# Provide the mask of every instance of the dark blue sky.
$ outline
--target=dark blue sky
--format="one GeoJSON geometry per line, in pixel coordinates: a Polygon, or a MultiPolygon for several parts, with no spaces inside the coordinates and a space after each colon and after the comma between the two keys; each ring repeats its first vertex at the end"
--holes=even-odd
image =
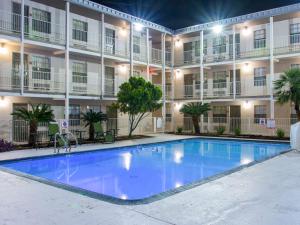
{"type": "Polygon", "coordinates": [[[211,21],[245,14],[268,9],[296,3],[300,3],[300,0],[92,0],[94,1],[107,6],[142,18],[165,26],[169,28],[175,29],[211,21]]]}

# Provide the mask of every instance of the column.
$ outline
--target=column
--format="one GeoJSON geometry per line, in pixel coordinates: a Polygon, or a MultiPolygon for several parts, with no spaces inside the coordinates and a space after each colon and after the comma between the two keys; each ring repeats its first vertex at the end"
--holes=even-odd
{"type": "Polygon", "coordinates": [[[203,102],[204,96],[204,67],[203,63],[204,53],[203,51],[204,47],[204,39],[203,30],[201,30],[200,33],[200,96],[201,102],[203,102]]]}
{"type": "Polygon", "coordinates": [[[236,37],[236,32],[235,25],[233,25],[233,39],[232,44],[233,44],[232,48],[233,54],[232,52],[233,56],[232,54],[233,60],[233,80],[232,78],[233,85],[232,83],[233,91],[233,98],[235,101],[236,97],[236,86],[237,88],[236,81],[236,39],[235,35],[236,37]]]}
{"type": "Polygon", "coordinates": [[[174,128],[175,130],[174,122],[175,124],[174,111],[174,107],[175,91],[175,84],[174,67],[174,38],[172,35],[171,44],[172,42],[171,47],[171,108],[172,124],[171,131],[175,131],[174,128]]]}
{"type": "Polygon", "coordinates": [[[166,90],[166,85],[165,68],[165,38],[166,34],[164,33],[162,33],[161,36],[161,48],[162,68],[162,82],[163,106],[162,110],[163,122],[163,129],[165,129],[165,125],[166,119],[165,117],[166,113],[166,98],[165,94],[166,90]]]}
{"type": "Polygon", "coordinates": [[[150,65],[149,67],[150,61],[150,49],[149,34],[149,28],[146,28],[146,45],[147,61],[147,81],[150,81],[150,65]]]}
{"type": "Polygon", "coordinates": [[[23,95],[24,91],[24,20],[25,22],[24,18],[25,14],[24,13],[25,4],[25,0],[22,0],[21,5],[21,28],[20,47],[20,87],[21,95],[23,95]]]}
{"type": "Polygon", "coordinates": [[[105,23],[104,21],[105,17],[104,13],[101,13],[101,93],[102,99],[105,94],[105,72],[104,57],[105,39],[105,23]]]}
{"type": "Polygon", "coordinates": [[[134,76],[133,75],[133,22],[131,22],[130,27],[130,77],[134,76]]]}
{"type": "Polygon", "coordinates": [[[270,98],[270,118],[273,119],[274,119],[274,113],[275,115],[274,109],[275,111],[274,102],[273,90],[274,72],[274,32],[273,21],[273,17],[270,17],[270,80],[269,90],[270,98]]]}
{"type": "Polygon", "coordinates": [[[65,56],[65,119],[68,120],[69,120],[69,89],[70,85],[69,84],[70,80],[69,76],[69,51],[70,33],[69,35],[70,29],[70,5],[69,1],[66,1],[65,9],[66,13],[66,28],[65,33],[66,37],[65,56]]]}

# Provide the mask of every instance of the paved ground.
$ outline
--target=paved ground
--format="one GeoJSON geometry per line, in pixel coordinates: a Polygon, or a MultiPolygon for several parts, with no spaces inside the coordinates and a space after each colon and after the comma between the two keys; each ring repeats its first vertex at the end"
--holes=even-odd
{"type": "MultiPolygon", "coordinates": [[[[216,180],[150,204],[133,206],[120,206],[87,197],[0,171],[0,224],[29,225],[50,225],[55,224],[69,225],[82,224],[91,225],[95,224],[104,225],[159,225],[168,224],[193,225],[202,224],[242,225],[246,224],[295,225],[300,224],[300,153],[290,152],[216,180]]],[[[51,150],[28,151],[26,152],[19,152],[18,155],[28,156],[34,154],[44,154],[51,153],[51,150]]],[[[132,144],[167,139],[171,137],[166,135],[147,140],[132,141],[132,144]]],[[[15,157],[15,153],[0,154],[2,159],[15,157]]],[[[124,145],[130,144],[124,142],[124,145]]]]}

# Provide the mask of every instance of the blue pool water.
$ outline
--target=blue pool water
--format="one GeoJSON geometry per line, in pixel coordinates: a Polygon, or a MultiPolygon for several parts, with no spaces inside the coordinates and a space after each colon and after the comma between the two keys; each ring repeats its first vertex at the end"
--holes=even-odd
{"type": "Polygon", "coordinates": [[[86,190],[121,199],[135,200],[145,198],[192,183],[246,164],[250,163],[255,160],[261,160],[278,154],[289,149],[289,145],[280,143],[271,143],[247,141],[234,141],[207,139],[200,139],[194,139],[168,142],[144,145],[119,148],[105,151],[93,151],[75,154],[51,156],[51,157],[38,158],[2,163],[0,166],[49,180],[57,183],[61,183],[81,188],[86,190]]]}

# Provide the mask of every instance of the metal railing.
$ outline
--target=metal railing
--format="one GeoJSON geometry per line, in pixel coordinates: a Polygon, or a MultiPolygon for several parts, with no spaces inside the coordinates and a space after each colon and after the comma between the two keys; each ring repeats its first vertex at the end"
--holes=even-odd
{"type": "MultiPolygon", "coordinates": [[[[243,118],[231,117],[204,117],[203,122],[199,121],[199,124],[201,133],[208,133],[217,134],[218,128],[223,127],[224,129],[224,134],[235,134],[235,132],[238,128],[240,130],[242,135],[253,135],[272,136],[276,136],[276,132],[279,128],[284,131],[286,137],[289,137],[290,127],[295,121],[290,118],[275,118],[275,128],[269,128],[267,124],[268,118],[262,118],[258,119],[253,117],[247,117],[243,118]]],[[[188,117],[183,117],[172,120],[174,129],[178,127],[182,127],[184,132],[190,133],[194,132],[194,128],[192,118],[188,117]]]]}
{"type": "Polygon", "coordinates": [[[150,56],[151,61],[149,61],[153,64],[157,64],[161,65],[162,64],[162,60],[161,56],[162,52],[160,49],[152,48],[151,51],[151,58],[150,56]]]}
{"type": "Polygon", "coordinates": [[[129,57],[129,53],[128,49],[129,43],[127,39],[122,40],[122,39],[115,38],[107,36],[105,36],[105,46],[104,50],[105,54],[109,55],[116,56],[124,58],[128,58],[129,57]]]}

